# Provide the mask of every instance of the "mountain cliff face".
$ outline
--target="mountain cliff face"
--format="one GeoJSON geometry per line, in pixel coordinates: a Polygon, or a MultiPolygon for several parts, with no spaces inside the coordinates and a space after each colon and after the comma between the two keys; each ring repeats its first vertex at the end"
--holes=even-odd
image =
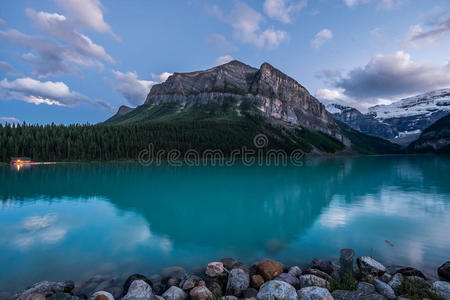
{"type": "Polygon", "coordinates": [[[448,115],[442,118],[427,128],[423,132],[417,140],[410,144],[409,150],[413,152],[432,152],[450,154],[450,113],[448,115]]]}
{"type": "Polygon", "coordinates": [[[339,128],[334,121],[332,117],[326,110],[324,106],[296,81],[267,63],[262,64],[259,70],[238,61],[233,61],[226,64],[207,70],[188,73],[175,73],[163,83],[153,86],[145,101],[145,105],[157,105],[171,103],[177,103],[183,110],[196,105],[214,102],[219,103],[232,103],[238,107],[251,104],[271,120],[283,122],[287,125],[301,125],[328,134],[341,141],[348,144],[348,140],[341,133],[339,128]]]}

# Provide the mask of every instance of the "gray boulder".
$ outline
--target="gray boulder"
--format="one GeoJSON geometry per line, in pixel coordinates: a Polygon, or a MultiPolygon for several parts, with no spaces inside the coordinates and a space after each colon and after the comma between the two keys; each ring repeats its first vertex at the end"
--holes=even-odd
{"type": "Polygon", "coordinates": [[[288,273],[289,274],[292,276],[297,277],[297,278],[302,275],[302,269],[297,266],[293,266],[289,268],[288,273]]]}
{"type": "Polygon", "coordinates": [[[386,267],[374,259],[368,256],[362,256],[357,259],[358,266],[362,275],[381,275],[386,272],[386,267]]]}
{"type": "Polygon", "coordinates": [[[245,290],[249,288],[250,280],[249,275],[243,270],[239,268],[235,269],[232,269],[229,273],[226,289],[227,294],[237,296],[239,297],[245,290]]]}
{"type": "Polygon", "coordinates": [[[146,282],[143,280],[134,280],[130,285],[127,294],[121,299],[126,300],[134,300],[138,299],[141,300],[145,300],[145,299],[149,300],[151,299],[153,295],[151,286],[146,282]]]}
{"type": "Polygon", "coordinates": [[[373,282],[377,292],[387,298],[391,300],[395,299],[396,297],[394,290],[391,287],[391,286],[384,282],[378,279],[374,279],[374,281],[373,282]]]}
{"type": "Polygon", "coordinates": [[[273,280],[276,280],[283,281],[288,283],[292,285],[295,289],[300,289],[300,282],[298,278],[289,274],[290,273],[282,273],[273,280]]]}
{"type": "Polygon", "coordinates": [[[303,275],[299,277],[300,285],[301,289],[302,288],[310,286],[314,286],[326,288],[329,288],[330,286],[329,282],[325,280],[324,279],[314,275],[306,274],[308,275],[303,275]]]}
{"type": "Polygon", "coordinates": [[[97,291],[89,297],[89,300],[114,300],[114,298],[112,294],[108,292],[104,291],[97,291]]]}
{"type": "Polygon", "coordinates": [[[163,293],[162,296],[165,300],[183,300],[187,299],[188,296],[187,293],[182,290],[182,289],[175,286],[171,286],[168,290],[163,293]]]}
{"type": "Polygon", "coordinates": [[[224,266],[222,262],[212,262],[208,264],[205,272],[206,274],[207,275],[211,277],[217,277],[221,276],[224,272],[224,266]]]}
{"type": "Polygon", "coordinates": [[[207,288],[205,283],[204,281],[200,281],[198,285],[190,291],[190,298],[193,300],[213,300],[214,298],[214,296],[212,292],[207,288]]]}
{"type": "MultiPolygon", "coordinates": [[[[68,293],[58,292],[54,294],[52,294],[49,298],[48,296],[47,300],[82,300],[82,298],[80,298],[71,294],[68,293]]],[[[97,299],[100,300],[104,300],[102,299],[97,299]]],[[[34,298],[33,300],[35,300],[34,298]]]]}
{"type": "Polygon", "coordinates": [[[32,285],[25,290],[13,296],[13,298],[17,298],[25,296],[32,294],[41,294],[47,297],[51,296],[53,294],[58,292],[69,293],[74,289],[74,281],[62,281],[54,282],[44,281],[32,285]]]}
{"type": "Polygon", "coordinates": [[[257,300],[298,300],[298,296],[296,291],[293,286],[285,282],[276,280],[272,280],[264,283],[261,287],[257,295],[257,300]]]}
{"type": "Polygon", "coordinates": [[[230,296],[225,296],[221,297],[221,300],[238,300],[238,298],[234,296],[228,295],[230,296]]]}
{"type": "Polygon", "coordinates": [[[161,273],[163,280],[163,281],[167,281],[170,278],[175,278],[179,280],[180,282],[186,278],[187,277],[187,273],[186,272],[183,268],[174,266],[176,267],[171,267],[164,269],[161,273]]]}
{"type": "Polygon", "coordinates": [[[448,261],[446,262],[438,268],[438,275],[442,278],[447,281],[450,281],[450,261],[448,261]]]}
{"type": "Polygon", "coordinates": [[[327,289],[318,287],[306,287],[297,291],[298,296],[300,300],[333,300],[333,298],[329,291],[327,289]]]}
{"type": "Polygon", "coordinates": [[[191,275],[187,277],[187,278],[184,282],[182,288],[186,291],[190,290],[193,288],[198,285],[198,284],[201,279],[200,277],[193,275],[191,275]]]}
{"type": "Polygon", "coordinates": [[[372,284],[365,282],[359,282],[357,286],[357,291],[360,291],[366,293],[371,293],[375,292],[375,286],[372,284]]]}
{"type": "Polygon", "coordinates": [[[400,273],[396,273],[388,283],[389,286],[397,293],[401,287],[404,279],[403,275],[400,273]]]}
{"type": "Polygon", "coordinates": [[[385,300],[387,299],[383,296],[375,292],[371,293],[366,293],[362,291],[337,290],[336,290],[332,292],[332,295],[335,300],[385,300]]]}
{"type": "Polygon", "coordinates": [[[317,258],[312,260],[311,268],[314,269],[318,269],[326,273],[334,278],[339,278],[340,268],[341,267],[328,260],[326,260],[318,259],[317,258]]]}
{"type": "Polygon", "coordinates": [[[303,273],[303,275],[308,274],[314,275],[324,279],[328,281],[331,281],[332,277],[326,273],[318,269],[314,269],[308,268],[310,269],[306,269],[303,273]]]}
{"type": "Polygon", "coordinates": [[[441,281],[436,281],[432,284],[432,288],[435,292],[438,295],[446,300],[450,300],[450,284],[449,282],[441,281]]]}

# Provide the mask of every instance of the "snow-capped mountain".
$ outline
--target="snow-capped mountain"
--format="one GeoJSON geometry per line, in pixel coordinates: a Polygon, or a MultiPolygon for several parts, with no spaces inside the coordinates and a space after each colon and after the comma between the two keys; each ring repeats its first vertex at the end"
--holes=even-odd
{"type": "Polygon", "coordinates": [[[326,106],[327,110],[337,119],[364,133],[381,137],[400,144],[408,144],[416,139],[421,133],[426,128],[438,120],[450,113],[450,88],[448,89],[442,89],[403,99],[388,105],[379,105],[370,107],[368,114],[363,114],[354,108],[337,104],[330,104],[326,106]]]}

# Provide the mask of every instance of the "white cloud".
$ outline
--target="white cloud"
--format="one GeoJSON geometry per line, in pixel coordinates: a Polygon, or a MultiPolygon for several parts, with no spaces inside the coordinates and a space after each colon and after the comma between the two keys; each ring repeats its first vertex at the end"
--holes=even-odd
{"type": "Polygon", "coordinates": [[[94,30],[101,33],[108,33],[112,35],[117,38],[113,32],[109,24],[104,21],[103,12],[103,6],[99,0],[54,0],[60,7],[64,9],[67,14],[77,23],[81,25],[94,30]]]}
{"type": "Polygon", "coordinates": [[[363,67],[353,69],[346,76],[336,80],[336,86],[344,90],[347,96],[368,101],[377,101],[381,98],[392,97],[401,97],[436,89],[450,87],[450,66],[448,62],[444,65],[440,66],[430,63],[417,63],[411,60],[411,55],[403,51],[399,51],[392,55],[376,55],[363,67]]]}
{"type": "Polygon", "coordinates": [[[20,120],[16,118],[12,117],[0,117],[0,123],[10,123],[8,124],[15,123],[20,123],[20,120]]]}
{"type": "Polygon", "coordinates": [[[264,10],[267,15],[271,18],[278,20],[284,23],[291,23],[292,19],[291,18],[291,14],[297,11],[299,11],[307,5],[307,1],[305,0],[295,2],[292,0],[265,0],[264,5],[264,10]]]}
{"type": "Polygon", "coordinates": [[[441,22],[440,23],[430,26],[428,30],[424,30],[421,25],[415,25],[411,26],[409,31],[406,37],[405,42],[413,47],[417,47],[423,45],[424,43],[429,44],[434,44],[438,41],[442,39],[450,37],[450,17],[441,22]]]}
{"type": "Polygon", "coordinates": [[[93,100],[82,94],[70,90],[66,84],[62,82],[55,82],[49,81],[43,82],[27,77],[25,78],[20,78],[9,82],[6,78],[0,81],[0,97],[7,99],[15,99],[38,105],[42,104],[71,107],[83,103],[97,105],[111,111],[111,107],[105,102],[97,100],[93,100]]]}
{"type": "Polygon", "coordinates": [[[220,51],[227,52],[235,51],[236,49],[227,39],[225,36],[218,34],[210,34],[206,39],[207,45],[209,46],[213,46],[220,50],[220,51]]]}
{"type": "Polygon", "coordinates": [[[229,16],[223,13],[217,5],[209,7],[208,11],[220,20],[231,25],[233,29],[233,34],[236,39],[244,43],[252,44],[260,48],[274,48],[278,47],[280,43],[287,39],[288,35],[287,31],[277,30],[270,27],[263,30],[260,24],[264,21],[264,17],[259,13],[244,3],[239,1],[235,1],[233,8],[229,16]]]}
{"type": "Polygon", "coordinates": [[[315,94],[315,97],[321,100],[332,102],[339,100],[348,100],[348,97],[342,93],[342,91],[335,89],[329,89],[325,88],[323,89],[318,89],[315,94]]]}
{"type": "Polygon", "coordinates": [[[164,73],[158,74],[160,75],[151,73],[152,78],[159,83],[165,82],[173,73],[166,72],[162,72],[164,73]]]}
{"type": "Polygon", "coordinates": [[[223,55],[225,56],[221,56],[216,59],[215,63],[216,67],[218,65],[222,65],[227,63],[233,60],[233,57],[229,55],[223,55]]]}
{"type": "Polygon", "coordinates": [[[146,97],[150,90],[153,85],[159,82],[153,81],[143,80],[139,79],[136,72],[131,72],[123,73],[119,71],[113,71],[115,77],[114,84],[116,91],[122,95],[130,104],[135,105],[141,105],[145,101],[146,97]]]}
{"type": "Polygon", "coordinates": [[[331,30],[327,29],[323,29],[314,36],[316,37],[312,40],[311,41],[311,47],[318,49],[324,44],[333,38],[333,34],[331,30]]]}
{"type": "Polygon", "coordinates": [[[374,1],[368,0],[344,0],[344,3],[349,7],[354,7],[361,4],[367,4],[372,2],[377,3],[377,8],[380,9],[386,10],[390,10],[398,8],[403,4],[404,0],[378,0],[374,1]]]}

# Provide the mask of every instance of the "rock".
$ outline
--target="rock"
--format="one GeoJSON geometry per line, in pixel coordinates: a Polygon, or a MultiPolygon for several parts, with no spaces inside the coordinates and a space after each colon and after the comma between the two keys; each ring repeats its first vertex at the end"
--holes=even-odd
{"type": "Polygon", "coordinates": [[[197,287],[193,288],[190,292],[190,296],[192,300],[214,300],[214,296],[212,292],[207,288],[204,281],[200,281],[197,287]]]}
{"type": "Polygon", "coordinates": [[[217,277],[221,276],[224,272],[224,266],[222,262],[212,262],[208,264],[206,269],[205,274],[211,277],[217,277]]]}
{"type": "Polygon", "coordinates": [[[332,296],[328,290],[324,288],[316,287],[310,286],[312,287],[306,287],[299,290],[297,292],[299,300],[333,300],[332,296]]]}
{"type": "Polygon", "coordinates": [[[374,279],[374,284],[377,292],[387,298],[391,300],[395,299],[396,297],[394,290],[391,287],[391,286],[384,282],[378,279],[374,279]]]}
{"type": "Polygon", "coordinates": [[[312,260],[311,267],[313,269],[318,269],[326,273],[331,276],[340,270],[340,267],[334,264],[329,260],[323,260],[315,258],[315,259],[312,260]]]}
{"type": "Polygon", "coordinates": [[[446,300],[450,300],[450,284],[449,282],[441,281],[436,281],[432,284],[432,288],[435,292],[438,295],[446,300]]]}
{"type": "Polygon", "coordinates": [[[145,281],[140,279],[131,282],[127,291],[127,294],[121,299],[124,300],[134,300],[138,299],[142,300],[146,299],[149,300],[151,299],[153,295],[151,286],[145,281]]]}
{"type": "Polygon", "coordinates": [[[189,276],[188,277],[185,281],[182,287],[184,289],[182,290],[188,291],[192,289],[193,288],[198,285],[198,284],[201,279],[200,277],[193,275],[189,276]]]}
{"type": "Polygon", "coordinates": [[[220,261],[227,270],[229,270],[233,269],[233,265],[239,261],[234,260],[236,259],[230,258],[224,258],[220,260],[220,261]]]}
{"type": "MultiPolygon", "coordinates": [[[[407,298],[404,297],[399,296],[395,299],[398,300],[409,300],[411,299],[407,298]]],[[[422,300],[427,300],[427,298],[423,298],[422,300]]]]}
{"type": "Polygon", "coordinates": [[[163,293],[162,296],[165,300],[183,300],[187,299],[188,296],[186,292],[179,288],[174,286],[171,286],[168,290],[163,293]]]}
{"type": "Polygon", "coordinates": [[[114,300],[114,298],[112,294],[108,292],[104,291],[97,291],[89,297],[89,300],[114,300]]]}
{"type": "Polygon", "coordinates": [[[398,293],[402,285],[402,283],[404,279],[403,275],[400,273],[396,273],[388,283],[394,291],[394,292],[398,293]]]}
{"type": "Polygon", "coordinates": [[[165,300],[162,296],[157,295],[153,295],[153,299],[154,298],[153,300],[165,300]]]}
{"type": "Polygon", "coordinates": [[[362,256],[357,259],[358,266],[363,276],[369,274],[373,275],[381,275],[386,272],[386,267],[374,259],[370,257],[366,256],[362,256]]]}
{"type": "Polygon", "coordinates": [[[264,278],[260,275],[256,274],[258,275],[255,275],[251,276],[251,286],[257,289],[259,289],[264,283],[264,278]]]}
{"type": "Polygon", "coordinates": [[[218,297],[224,294],[222,285],[219,281],[215,280],[210,280],[206,281],[206,287],[212,292],[214,296],[218,297]]]}
{"type": "Polygon", "coordinates": [[[128,277],[123,286],[123,295],[126,295],[132,282],[136,280],[141,280],[145,282],[151,287],[152,287],[152,282],[146,276],[139,274],[132,274],[132,275],[128,277]]]}
{"type": "Polygon", "coordinates": [[[420,277],[424,279],[426,279],[425,275],[419,270],[412,267],[401,267],[403,268],[398,268],[395,273],[400,273],[404,276],[416,276],[420,277]]]}
{"type": "Polygon", "coordinates": [[[317,276],[324,279],[328,281],[330,281],[332,277],[326,273],[318,269],[313,269],[309,268],[311,269],[307,269],[302,273],[305,274],[309,274],[317,276]]]}
{"type": "Polygon", "coordinates": [[[163,279],[161,280],[163,281],[167,281],[167,279],[172,278],[180,279],[179,280],[180,282],[186,278],[187,277],[187,273],[186,272],[183,268],[179,267],[170,267],[163,270],[162,269],[161,275],[163,279]]]}
{"type": "Polygon", "coordinates": [[[238,300],[238,298],[234,296],[224,296],[220,298],[222,299],[220,300],[238,300]]]}
{"type": "Polygon", "coordinates": [[[384,281],[383,282],[387,283],[392,279],[392,275],[388,274],[389,273],[384,273],[384,274],[380,276],[380,280],[384,281]]]}
{"type": "Polygon", "coordinates": [[[349,274],[353,274],[353,270],[354,256],[355,255],[354,250],[350,249],[341,249],[340,252],[340,257],[339,261],[340,265],[340,276],[342,277],[349,274]]]}
{"type": "Polygon", "coordinates": [[[263,284],[260,289],[257,295],[257,300],[298,300],[298,296],[295,289],[289,284],[285,282],[276,280],[272,280],[263,284]]]}
{"type": "Polygon", "coordinates": [[[450,281],[450,261],[448,261],[446,262],[438,268],[438,274],[441,278],[445,280],[450,281]]]}
{"type": "MultiPolygon", "coordinates": [[[[49,297],[47,297],[47,300],[82,300],[82,298],[80,298],[71,294],[62,292],[59,292],[55,293],[49,297]]],[[[105,298],[99,299],[97,300],[108,300],[106,297],[105,298]]],[[[41,296],[43,295],[41,294],[40,294],[41,296]]]]}
{"type": "Polygon", "coordinates": [[[8,297],[0,298],[1,299],[7,299],[24,300],[46,300],[46,297],[42,294],[36,293],[32,293],[30,294],[24,294],[17,297],[19,298],[10,297],[12,298],[8,297]]]}
{"type": "Polygon", "coordinates": [[[423,288],[427,288],[431,286],[431,284],[421,277],[417,276],[408,276],[404,278],[414,284],[419,286],[423,288]]]}
{"type": "Polygon", "coordinates": [[[331,293],[334,299],[337,300],[385,300],[387,299],[383,296],[375,292],[371,293],[367,293],[360,291],[337,290],[336,290],[331,293]]]}
{"type": "Polygon", "coordinates": [[[258,290],[257,290],[253,288],[249,288],[243,292],[243,298],[247,298],[245,299],[251,298],[255,298],[255,299],[257,298],[258,290]]]}
{"type": "Polygon", "coordinates": [[[256,270],[258,274],[259,274],[267,281],[271,280],[282,273],[283,273],[283,269],[280,263],[277,262],[272,260],[263,260],[256,265],[256,270]]]}
{"type": "Polygon", "coordinates": [[[298,277],[302,275],[302,269],[297,266],[291,266],[293,267],[289,268],[288,273],[289,274],[293,276],[298,278],[298,277]]]}
{"type": "Polygon", "coordinates": [[[178,278],[170,277],[172,278],[166,278],[161,282],[164,283],[165,283],[167,287],[175,286],[179,287],[177,286],[181,285],[182,280],[181,280],[178,278]]]}
{"type": "Polygon", "coordinates": [[[109,287],[104,290],[106,292],[110,293],[113,297],[115,299],[119,299],[123,294],[123,292],[122,287],[116,286],[112,287],[109,287]]]}
{"type": "Polygon", "coordinates": [[[299,289],[300,289],[300,282],[298,278],[287,273],[282,273],[273,280],[276,280],[283,281],[292,285],[296,290],[299,289]]]}
{"type": "Polygon", "coordinates": [[[16,298],[33,294],[41,294],[47,297],[55,293],[60,292],[70,293],[74,288],[74,281],[62,281],[54,282],[44,281],[32,285],[25,290],[13,296],[13,298],[16,298]]]}
{"type": "Polygon", "coordinates": [[[245,271],[239,268],[235,269],[232,269],[229,274],[227,283],[226,290],[227,295],[233,295],[239,297],[241,296],[242,292],[249,288],[250,281],[249,276],[245,271]]]}
{"type": "Polygon", "coordinates": [[[310,286],[314,286],[326,288],[329,288],[330,286],[329,282],[325,280],[324,279],[314,275],[306,274],[308,275],[303,275],[299,277],[300,285],[301,289],[302,288],[310,286]]]}
{"type": "Polygon", "coordinates": [[[357,291],[360,291],[366,293],[371,293],[375,292],[375,286],[372,284],[365,282],[359,282],[357,286],[357,291]]]}
{"type": "Polygon", "coordinates": [[[363,275],[362,280],[369,283],[373,283],[373,279],[374,281],[375,276],[371,274],[368,274],[364,276],[363,275]]]}

